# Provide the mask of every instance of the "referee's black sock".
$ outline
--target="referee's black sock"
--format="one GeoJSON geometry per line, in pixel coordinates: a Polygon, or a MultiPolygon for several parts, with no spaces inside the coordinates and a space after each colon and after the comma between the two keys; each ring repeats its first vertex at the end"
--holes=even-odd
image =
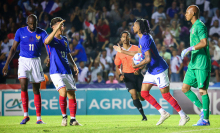
{"type": "Polygon", "coordinates": [[[137,106],[137,108],[143,117],[143,118],[147,118],[146,117],[143,110],[142,105],[139,99],[135,99],[137,100],[133,100],[133,103],[136,108],[137,106]]]}

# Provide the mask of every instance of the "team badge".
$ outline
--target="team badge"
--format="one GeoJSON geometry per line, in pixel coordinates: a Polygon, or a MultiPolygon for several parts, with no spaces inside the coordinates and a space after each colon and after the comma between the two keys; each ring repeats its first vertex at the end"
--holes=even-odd
{"type": "Polygon", "coordinates": [[[58,84],[55,86],[58,87],[58,84]]]}
{"type": "Polygon", "coordinates": [[[68,42],[64,41],[66,47],[67,47],[67,43],[68,42]]]}
{"type": "Polygon", "coordinates": [[[140,44],[140,49],[142,49],[142,46],[140,44]]]}
{"type": "Polygon", "coordinates": [[[20,76],[20,72],[18,75],[20,76]]]}
{"type": "Polygon", "coordinates": [[[38,41],[39,41],[41,37],[41,36],[36,35],[37,42],[38,41]]]}

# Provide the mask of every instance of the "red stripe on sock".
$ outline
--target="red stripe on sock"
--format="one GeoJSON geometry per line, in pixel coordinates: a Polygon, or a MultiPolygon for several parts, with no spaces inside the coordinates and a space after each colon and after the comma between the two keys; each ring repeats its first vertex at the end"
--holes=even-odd
{"type": "Polygon", "coordinates": [[[36,114],[37,116],[41,116],[41,95],[39,94],[34,94],[34,104],[36,108],[36,114]]]}
{"type": "Polygon", "coordinates": [[[176,100],[170,93],[169,91],[168,93],[162,94],[163,98],[168,102],[169,102],[174,109],[178,112],[182,109],[181,108],[176,100]]]}
{"type": "Polygon", "coordinates": [[[62,114],[66,114],[66,112],[67,102],[66,97],[59,96],[59,102],[62,114]]]}
{"type": "Polygon", "coordinates": [[[69,105],[70,115],[71,117],[75,117],[77,108],[77,104],[76,99],[69,99],[69,105]]]}
{"type": "Polygon", "coordinates": [[[28,112],[28,103],[29,99],[28,96],[28,92],[26,91],[21,91],[21,98],[24,112],[28,112]]]}
{"type": "Polygon", "coordinates": [[[153,106],[158,110],[162,108],[161,107],[153,96],[149,94],[149,91],[141,91],[141,96],[153,106]]]}

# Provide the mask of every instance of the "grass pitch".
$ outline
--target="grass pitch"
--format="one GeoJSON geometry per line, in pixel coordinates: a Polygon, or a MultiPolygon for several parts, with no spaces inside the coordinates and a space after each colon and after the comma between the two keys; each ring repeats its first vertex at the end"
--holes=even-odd
{"type": "MultiPolygon", "coordinates": [[[[63,127],[61,125],[62,116],[42,116],[43,121],[48,124],[36,125],[36,116],[30,116],[30,121],[25,125],[19,125],[23,117],[21,116],[0,116],[0,133],[9,133],[14,132],[12,133],[29,132],[34,133],[39,132],[58,132],[63,133],[67,132],[80,133],[86,132],[87,133],[106,133],[104,132],[113,133],[119,133],[123,132],[128,133],[130,132],[135,133],[143,132],[144,133],[149,132],[147,133],[157,132],[157,133],[161,132],[166,133],[166,132],[171,133],[191,132],[206,133],[220,133],[220,115],[211,115],[210,118],[211,126],[207,126],[199,127],[191,126],[198,121],[199,117],[198,115],[189,115],[191,119],[185,126],[178,126],[180,118],[179,115],[173,115],[169,118],[160,126],[155,126],[160,117],[159,115],[147,115],[148,121],[141,121],[141,116],[139,115],[83,115],[79,115],[75,118],[84,126],[69,126],[63,127]]],[[[69,118],[68,121],[69,123],[69,118]]]]}

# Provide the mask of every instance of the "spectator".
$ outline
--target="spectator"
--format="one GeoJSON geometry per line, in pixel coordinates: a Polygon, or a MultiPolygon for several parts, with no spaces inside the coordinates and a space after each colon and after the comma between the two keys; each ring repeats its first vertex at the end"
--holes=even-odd
{"type": "Polygon", "coordinates": [[[170,63],[170,67],[171,71],[170,69],[171,77],[171,82],[180,82],[180,72],[183,66],[183,64],[180,56],[177,55],[177,51],[175,48],[172,52],[173,56],[171,59],[170,63]]]}
{"type": "Polygon", "coordinates": [[[74,38],[72,42],[73,43],[74,51],[71,52],[72,57],[73,55],[74,60],[77,64],[78,67],[80,62],[84,62],[85,65],[87,61],[87,57],[84,47],[82,46],[83,45],[77,42],[79,41],[74,38]]]}
{"type": "Polygon", "coordinates": [[[153,12],[157,12],[155,11],[159,10],[160,5],[161,6],[165,7],[166,5],[166,0],[154,0],[154,4],[153,2],[154,6],[153,12]]]}
{"type": "Polygon", "coordinates": [[[104,6],[103,5],[102,10],[103,12],[101,16],[102,19],[109,19],[111,14],[110,13],[110,12],[106,10],[108,9],[104,6]]]}
{"type": "Polygon", "coordinates": [[[111,67],[112,62],[112,58],[109,56],[107,56],[107,52],[106,49],[103,49],[102,52],[102,54],[100,58],[100,62],[105,66],[105,71],[109,71],[111,67]]]}
{"type": "Polygon", "coordinates": [[[164,39],[163,41],[163,45],[167,48],[171,46],[174,46],[174,40],[172,34],[170,32],[170,27],[168,24],[165,29],[165,31],[163,31],[162,35],[164,39]]]}
{"type": "Polygon", "coordinates": [[[178,24],[176,20],[171,20],[171,23],[170,32],[172,35],[176,40],[178,43],[179,39],[180,31],[181,31],[180,24],[178,24]]]}
{"type": "Polygon", "coordinates": [[[164,12],[163,13],[164,9],[164,5],[163,7],[162,5],[158,7],[158,11],[153,13],[152,15],[151,22],[153,26],[157,23],[159,22],[159,18],[162,17],[164,19],[166,19],[166,16],[164,12]]]}
{"type": "Polygon", "coordinates": [[[161,17],[159,17],[158,20],[159,20],[158,23],[157,23],[153,26],[152,31],[154,31],[155,37],[156,38],[160,39],[161,41],[163,39],[162,34],[162,33],[165,29],[165,25],[164,27],[165,23],[165,20],[161,17]]]}
{"type": "Polygon", "coordinates": [[[220,74],[219,76],[220,73],[219,72],[220,68],[218,62],[214,60],[211,60],[211,65],[212,63],[211,68],[211,73],[210,82],[220,82],[220,74]]]}
{"type": "Polygon", "coordinates": [[[181,53],[185,48],[185,43],[186,42],[182,41],[181,40],[180,45],[178,49],[177,55],[181,55],[181,53]]]}
{"type": "Polygon", "coordinates": [[[171,56],[172,55],[168,52],[166,52],[166,47],[164,46],[161,47],[161,52],[159,53],[162,58],[169,64],[170,64],[171,56]]]}
{"type": "Polygon", "coordinates": [[[138,19],[142,18],[147,19],[148,17],[146,10],[143,8],[142,9],[142,4],[138,2],[136,2],[136,7],[132,12],[132,14],[136,17],[134,18],[138,19]]]}
{"type": "Polygon", "coordinates": [[[126,21],[123,21],[122,24],[122,26],[117,29],[117,33],[115,34],[120,35],[121,33],[121,32],[125,30],[127,25],[126,21]]]}
{"type": "Polygon", "coordinates": [[[186,11],[184,4],[185,3],[180,3],[180,7],[179,12],[178,14],[180,19],[184,19],[185,17],[185,9],[186,11]]]}
{"type": "Polygon", "coordinates": [[[110,72],[108,75],[108,79],[110,79],[106,81],[106,84],[118,84],[118,81],[114,79],[114,73],[110,72]]]}
{"type": "Polygon", "coordinates": [[[101,49],[106,40],[107,41],[109,39],[110,33],[110,29],[108,25],[104,22],[103,21],[102,19],[99,19],[97,25],[96,24],[96,29],[98,33],[98,48],[101,49]]]}
{"type": "Polygon", "coordinates": [[[102,73],[102,72],[105,68],[103,64],[101,63],[99,58],[100,54],[99,54],[93,63],[93,59],[91,57],[90,59],[89,70],[91,73],[91,81],[93,82],[97,80],[97,73],[102,73]]]}
{"type": "Polygon", "coordinates": [[[92,24],[96,24],[96,17],[95,19],[96,14],[96,10],[90,5],[89,4],[87,11],[86,9],[86,13],[88,16],[88,21],[94,23],[92,24]]]}
{"type": "Polygon", "coordinates": [[[8,35],[4,35],[3,40],[1,44],[1,54],[5,54],[6,56],[7,58],[9,54],[9,40],[7,36],[8,35]]]}
{"type": "Polygon", "coordinates": [[[39,27],[47,31],[47,32],[50,31],[51,33],[52,30],[47,29],[50,28],[50,23],[49,18],[46,12],[45,13],[42,11],[39,16],[39,27]],[[43,20],[42,18],[43,15],[43,20]]]}
{"type": "Polygon", "coordinates": [[[0,15],[0,30],[3,24],[5,24],[5,21],[4,16],[2,16],[1,12],[0,15]]]}
{"type": "Polygon", "coordinates": [[[102,74],[101,73],[97,73],[97,80],[92,83],[99,84],[97,83],[101,84],[105,84],[106,83],[104,79],[102,78],[102,74]]]}
{"type": "Polygon", "coordinates": [[[114,5],[114,9],[112,9],[110,13],[111,21],[117,24],[121,22],[121,17],[122,13],[120,9],[119,8],[118,4],[116,2],[114,5]]]}
{"type": "Polygon", "coordinates": [[[211,26],[213,25],[215,20],[218,20],[220,26],[220,10],[218,9],[216,10],[216,14],[212,19],[210,27],[211,26]]]}
{"type": "MultiPolygon", "coordinates": [[[[115,54],[116,56],[117,51],[114,50],[113,45],[111,42],[108,46],[109,47],[102,47],[102,50],[106,50],[107,52],[107,56],[111,57],[112,60],[115,54]]],[[[107,41],[105,44],[106,44],[109,42],[107,41]]],[[[105,46],[104,44],[103,46],[105,46]]]]}
{"type": "Polygon", "coordinates": [[[13,28],[14,22],[13,17],[9,17],[9,21],[7,25],[7,27],[9,30],[12,26],[13,28]]]}
{"type": "Polygon", "coordinates": [[[161,44],[159,43],[155,43],[156,45],[156,47],[159,53],[161,52],[161,44]]]}
{"type": "MultiPolygon", "coordinates": [[[[125,5],[124,8],[123,17],[122,18],[127,21],[130,17],[130,12],[131,14],[130,8],[129,10],[128,5],[125,5]]],[[[133,20],[133,22],[134,22],[134,21],[133,20]]]]}
{"type": "Polygon", "coordinates": [[[199,7],[201,13],[202,12],[204,11],[204,2],[207,0],[195,0],[195,4],[199,7]]]}
{"type": "Polygon", "coordinates": [[[220,36],[216,33],[214,33],[211,37],[211,38],[215,45],[218,45],[219,37],[220,36]]]}
{"type": "Polygon", "coordinates": [[[78,6],[76,6],[74,11],[73,12],[70,17],[70,22],[72,23],[72,27],[73,25],[76,29],[76,31],[80,31],[78,30],[82,29],[82,24],[83,20],[82,17],[81,12],[78,6]]]}
{"type": "Polygon", "coordinates": [[[89,75],[89,71],[88,67],[85,66],[84,62],[80,62],[79,64],[79,68],[78,81],[80,83],[89,83],[91,80],[91,75],[89,75]]]}
{"type": "Polygon", "coordinates": [[[75,27],[73,26],[72,25],[71,29],[67,30],[66,32],[66,36],[68,39],[68,41],[71,41],[74,36],[75,38],[75,36],[77,32],[75,32],[75,27]]]}
{"type": "Polygon", "coordinates": [[[173,1],[172,4],[172,6],[168,8],[166,13],[168,21],[172,19],[173,17],[174,19],[174,15],[179,12],[179,7],[178,9],[176,1],[173,1]]]}
{"type": "Polygon", "coordinates": [[[220,29],[218,20],[215,20],[213,24],[213,28],[212,26],[209,31],[209,36],[211,36],[215,33],[217,33],[220,37],[220,29]]]}

